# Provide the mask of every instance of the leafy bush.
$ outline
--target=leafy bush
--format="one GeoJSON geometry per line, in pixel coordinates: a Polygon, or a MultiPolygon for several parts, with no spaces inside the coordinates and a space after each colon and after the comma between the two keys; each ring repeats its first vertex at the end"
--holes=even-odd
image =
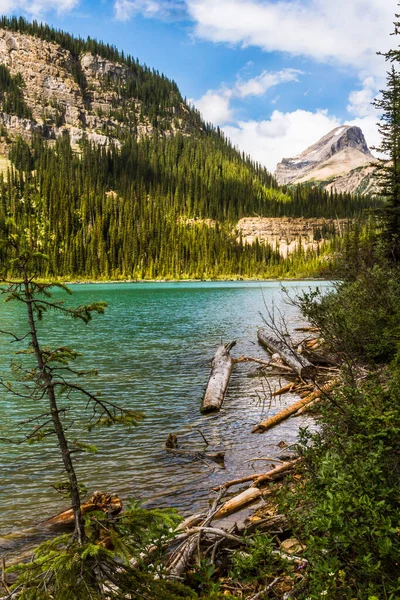
{"type": "Polygon", "coordinates": [[[356,280],[345,281],[337,285],[335,290],[324,295],[317,291],[305,294],[301,300],[302,310],[312,323],[320,327],[322,336],[336,353],[347,362],[360,361],[370,363],[388,362],[395,357],[400,339],[400,275],[398,267],[386,265],[376,265],[371,269],[361,270],[356,280]]]}

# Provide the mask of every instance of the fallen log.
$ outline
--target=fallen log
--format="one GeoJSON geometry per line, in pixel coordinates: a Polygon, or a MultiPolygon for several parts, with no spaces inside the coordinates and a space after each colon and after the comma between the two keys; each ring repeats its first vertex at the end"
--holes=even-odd
{"type": "Polygon", "coordinates": [[[317,371],[316,367],[304,357],[291,348],[282,341],[267,334],[266,329],[260,329],[258,332],[258,338],[261,344],[267,348],[271,353],[278,353],[284,362],[303,379],[311,379],[315,378],[317,371]]]}
{"type": "MultiPolygon", "coordinates": [[[[112,515],[116,515],[120,513],[122,509],[122,502],[117,496],[113,496],[99,492],[95,492],[89,500],[88,502],[81,505],[81,511],[82,515],[88,514],[89,512],[98,511],[106,512],[112,515]]],[[[74,516],[73,509],[69,509],[44,522],[47,525],[53,525],[72,526],[74,523],[74,516]]]]}
{"type": "Polygon", "coordinates": [[[242,535],[246,533],[251,534],[257,531],[260,532],[265,532],[278,529],[282,530],[286,530],[290,528],[286,515],[279,514],[277,515],[272,515],[250,523],[246,523],[237,529],[237,535],[242,535]]]}
{"type": "Polygon", "coordinates": [[[221,408],[229,382],[230,377],[236,360],[230,354],[230,350],[237,342],[232,342],[223,346],[219,346],[213,359],[211,372],[200,410],[203,414],[217,411],[221,408]]]}
{"type": "Polygon", "coordinates": [[[336,385],[336,381],[333,381],[310,393],[305,397],[283,410],[258,424],[252,431],[252,433],[262,433],[280,423],[299,411],[302,407],[307,405],[316,399],[327,393],[336,385]]]}
{"type": "Polygon", "coordinates": [[[261,490],[254,487],[250,487],[238,495],[232,498],[223,505],[214,516],[213,519],[220,519],[240,510],[242,508],[258,499],[262,494],[261,490]]]}
{"type": "Polygon", "coordinates": [[[303,355],[315,364],[318,365],[325,365],[338,366],[338,360],[333,355],[328,352],[319,350],[317,353],[315,345],[312,349],[305,348],[303,351],[303,355]]]}
{"type": "Polygon", "coordinates": [[[261,422],[255,427],[253,428],[252,433],[262,433],[268,430],[277,425],[291,416],[304,406],[313,400],[314,398],[309,399],[309,395],[304,398],[299,400],[287,408],[281,411],[269,418],[261,422]]]}
{"type": "Polygon", "coordinates": [[[286,385],[274,392],[272,394],[273,397],[279,396],[290,392],[294,389],[295,385],[293,382],[291,383],[286,385]]]}
{"type": "Polygon", "coordinates": [[[288,462],[282,464],[272,469],[268,472],[259,476],[254,482],[250,488],[254,488],[259,486],[259,485],[274,481],[283,477],[290,471],[294,469],[297,464],[303,459],[297,457],[295,460],[288,462]]]}
{"type": "Polygon", "coordinates": [[[294,415],[296,417],[306,413],[307,412],[316,405],[320,403],[322,399],[321,398],[320,396],[319,396],[298,410],[294,415]]]}

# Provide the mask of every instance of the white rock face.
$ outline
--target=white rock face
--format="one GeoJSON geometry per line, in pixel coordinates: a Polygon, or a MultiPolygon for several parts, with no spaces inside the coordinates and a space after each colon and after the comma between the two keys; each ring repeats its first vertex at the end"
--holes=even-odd
{"type": "Polygon", "coordinates": [[[372,186],[363,183],[363,170],[366,169],[365,176],[371,177],[372,169],[378,161],[370,152],[361,129],[357,127],[342,126],[333,130],[299,155],[292,158],[284,158],[277,166],[275,176],[280,184],[293,184],[311,182],[318,184],[325,184],[331,189],[349,192],[363,191],[364,193],[374,191],[372,186]],[[349,176],[353,171],[357,171],[357,176],[349,176]]]}

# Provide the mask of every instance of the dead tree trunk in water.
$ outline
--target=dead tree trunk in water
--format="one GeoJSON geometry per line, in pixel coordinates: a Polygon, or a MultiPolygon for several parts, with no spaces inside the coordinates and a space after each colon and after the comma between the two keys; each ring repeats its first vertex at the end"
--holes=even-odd
{"type": "Polygon", "coordinates": [[[265,329],[260,329],[258,332],[258,338],[261,344],[267,348],[271,353],[278,353],[285,363],[289,366],[303,379],[311,378],[312,379],[316,376],[317,368],[305,358],[297,353],[296,351],[279,339],[268,335],[265,329]]]}
{"type": "Polygon", "coordinates": [[[229,382],[229,381],[235,362],[234,358],[230,355],[230,350],[237,342],[232,342],[223,346],[219,346],[213,359],[212,364],[212,368],[210,376],[200,409],[202,413],[207,413],[217,411],[221,408],[229,382]]]}

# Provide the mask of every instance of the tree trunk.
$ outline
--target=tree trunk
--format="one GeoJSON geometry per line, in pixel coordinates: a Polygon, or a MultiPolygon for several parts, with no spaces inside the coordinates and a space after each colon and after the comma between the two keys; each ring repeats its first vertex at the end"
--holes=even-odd
{"type": "Polygon", "coordinates": [[[69,482],[70,486],[72,507],[74,515],[74,525],[75,523],[74,536],[80,545],[84,538],[84,527],[81,509],[81,503],[78,483],[70,452],[59,413],[52,378],[50,373],[45,364],[39,342],[37,332],[33,307],[34,299],[31,294],[27,272],[24,269],[23,276],[24,286],[30,330],[30,337],[36,360],[40,374],[41,383],[49,401],[51,416],[61,452],[62,458],[69,482]]]}
{"type": "Polygon", "coordinates": [[[313,379],[316,375],[317,371],[316,367],[309,362],[306,358],[300,355],[293,349],[282,341],[267,334],[266,329],[260,329],[258,332],[258,338],[261,344],[267,348],[271,353],[278,353],[284,362],[289,366],[303,379],[313,379]]]}
{"type": "Polygon", "coordinates": [[[200,409],[202,413],[207,413],[217,411],[221,408],[229,382],[230,377],[236,360],[230,354],[230,350],[236,342],[232,342],[224,346],[219,346],[213,359],[212,364],[212,368],[210,376],[200,409]]]}

